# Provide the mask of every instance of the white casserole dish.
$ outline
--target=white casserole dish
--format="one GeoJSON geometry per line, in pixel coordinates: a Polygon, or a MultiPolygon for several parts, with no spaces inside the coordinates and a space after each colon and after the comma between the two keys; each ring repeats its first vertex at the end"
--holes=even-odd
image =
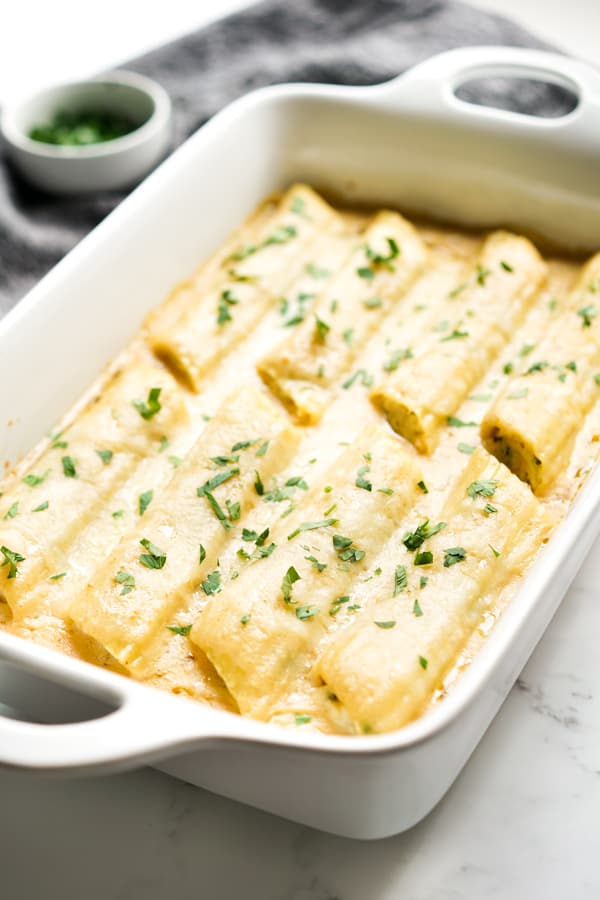
{"type": "MultiPolygon", "coordinates": [[[[144,315],[248,214],[265,195],[299,179],[349,200],[434,213],[451,221],[482,226],[509,225],[588,253],[600,245],[600,73],[577,61],[537,51],[487,47],[452,51],[433,58],[387,84],[366,88],[296,85],[263,89],[234,103],[189,140],[39,284],[0,325],[0,366],[4,388],[0,402],[1,461],[18,459],[54,423],[137,329],[144,315]],[[577,108],[559,119],[541,119],[467,104],[455,98],[454,89],[469,78],[500,75],[537,78],[566,86],[578,96],[577,108]]],[[[0,763],[18,768],[88,774],[151,763],[189,782],[298,821],[353,838],[377,838],[405,830],[426,815],[448,789],[486,729],[548,623],[600,529],[600,472],[595,472],[473,663],[445,700],[424,717],[393,734],[355,738],[305,734],[222,713],[164,693],[0,632],[0,698],[22,703],[31,718],[69,723],[43,725],[0,717],[0,763]]]]}

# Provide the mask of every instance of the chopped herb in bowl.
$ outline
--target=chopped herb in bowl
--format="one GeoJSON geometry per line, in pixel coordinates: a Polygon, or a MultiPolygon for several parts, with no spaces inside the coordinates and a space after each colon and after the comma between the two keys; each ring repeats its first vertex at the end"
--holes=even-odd
{"type": "Polygon", "coordinates": [[[114,113],[98,111],[88,111],[76,112],[58,111],[50,121],[33,127],[29,132],[29,137],[33,140],[48,144],[68,146],[85,146],[110,141],[130,133],[138,127],[129,119],[114,113]]]}

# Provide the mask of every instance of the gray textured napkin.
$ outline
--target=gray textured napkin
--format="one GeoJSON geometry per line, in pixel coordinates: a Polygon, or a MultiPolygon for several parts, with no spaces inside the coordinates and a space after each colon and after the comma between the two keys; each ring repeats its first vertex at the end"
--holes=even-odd
{"type": "MultiPolygon", "coordinates": [[[[499,44],[536,47],[546,46],[514,23],[451,0],[268,0],[130,62],[127,67],[157,79],[169,91],[175,106],[175,138],[178,144],[219,109],[245,92],[264,85],[287,81],[329,82],[359,85],[384,81],[433,54],[458,46],[499,44]]],[[[4,313],[123,198],[121,193],[107,193],[81,199],[48,197],[20,183],[7,164],[0,160],[0,316],[4,313]]],[[[518,85],[498,81],[471,90],[470,99],[512,109],[534,109],[550,116],[561,111],[564,98],[556,87],[526,82],[518,85]]]]}

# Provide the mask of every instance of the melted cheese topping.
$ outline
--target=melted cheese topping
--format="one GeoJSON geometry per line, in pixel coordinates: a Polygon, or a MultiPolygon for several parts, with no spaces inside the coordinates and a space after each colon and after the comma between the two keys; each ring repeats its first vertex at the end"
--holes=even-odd
{"type": "Polygon", "coordinates": [[[597,459],[600,430],[599,254],[583,268],[559,258],[545,258],[525,237],[501,231],[481,236],[410,223],[397,212],[380,210],[374,217],[334,209],[308,187],[296,184],[281,197],[268,200],[148,318],[140,334],[50,437],[35,448],[6,480],[0,502],[0,628],[195,700],[282,725],[346,734],[390,731],[418,717],[443,697],[478,650],[597,459]]]}

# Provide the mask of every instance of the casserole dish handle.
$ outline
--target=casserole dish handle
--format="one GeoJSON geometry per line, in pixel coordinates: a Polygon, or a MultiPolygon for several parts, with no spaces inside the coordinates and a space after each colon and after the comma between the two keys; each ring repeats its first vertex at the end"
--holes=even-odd
{"type": "Polygon", "coordinates": [[[39,646],[24,647],[21,639],[5,634],[0,636],[0,662],[16,665],[16,682],[22,683],[23,670],[33,676],[31,694],[38,693],[36,707],[41,710],[35,721],[24,721],[0,715],[0,765],[29,770],[66,773],[116,771],[134,767],[171,756],[183,748],[190,749],[211,740],[219,740],[251,730],[245,721],[235,717],[235,730],[230,715],[200,704],[167,694],[39,646]],[[43,724],[37,718],[50,718],[56,710],[56,685],[79,694],[84,721],[69,721],[65,724],[43,724]],[[89,697],[96,701],[94,707],[96,718],[89,718],[89,697]]]}
{"type": "Polygon", "coordinates": [[[397,78],[367,90],[378,93],[381,102],[404,108],[413,106],[422,111],[439,115],[456,114],[499,121],[506,128],[549,130],[568,130],[570,141],[575,137],[600,149],[600,131],[597,118],[600,113],[600,72],[588,63],[556,53],[525,48],[501,46],[479,46],[454,49],[434,56],[411,68],[397,78]],[[514,78],[535,80],[558,85],[573,93],[577,101],[574,109],[560,116],[548,118],[474,104],[460,99],[455,92],[462,85],[472,80],[488,78],[514,78]]]}

